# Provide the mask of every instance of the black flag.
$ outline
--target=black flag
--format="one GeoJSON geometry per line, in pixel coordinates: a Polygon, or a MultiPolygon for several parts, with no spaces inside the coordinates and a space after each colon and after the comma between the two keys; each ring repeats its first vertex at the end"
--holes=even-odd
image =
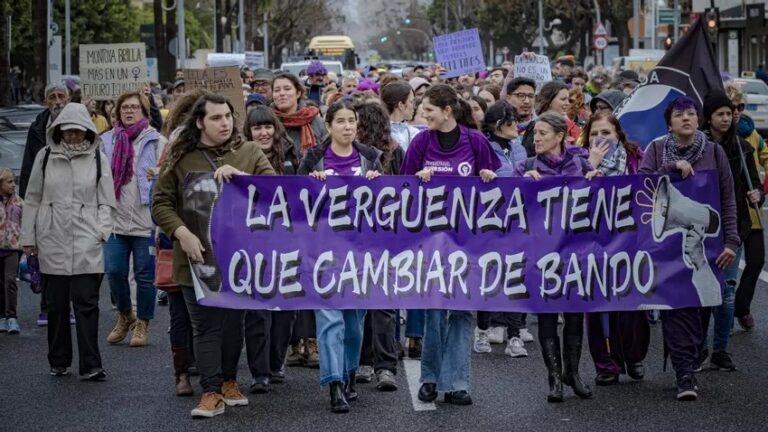
{"type": "Polygon", "coordinates": [[[629,140],[634,141],[644,148],[652,141],[668,132],[663,116],[664,110],[671,101],[682,95],[687,95],[697,103],[697,107],[701,111],[705,95],[712,89],[723,90],[723,85],[718,68],[714,51],[703,19],[699,19],[691,27],[648,74],[646,82],[635,90],[617,110],[617,116],[629,140]]]}

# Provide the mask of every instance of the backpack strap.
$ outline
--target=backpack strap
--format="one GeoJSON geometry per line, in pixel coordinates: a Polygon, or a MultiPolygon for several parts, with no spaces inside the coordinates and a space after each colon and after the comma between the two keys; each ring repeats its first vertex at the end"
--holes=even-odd
{"type": "Polygon", "coordinates": [[[533,157],[528,157],[525,162],[525,172],[531,171],[534,167],[534,164],[536,160],[536,156],[531,156],[533,157]]]}
{"type": "Polygon", "coordinates": [[[50,155],[51,151],[50,147],[46,145],[43,161],[42,170],[42,174],[43,182],[44,184],[45,178],[46,170],[50,155]]]}
{"type": "Polygon", "coordinates": [[[97,146],[95,150],[95,157],[97,169],[96,185],[98,190],[98,188],[100,179],[102,175],[102,169],[100,157],[100,150],[98,146],[97,146]]]}

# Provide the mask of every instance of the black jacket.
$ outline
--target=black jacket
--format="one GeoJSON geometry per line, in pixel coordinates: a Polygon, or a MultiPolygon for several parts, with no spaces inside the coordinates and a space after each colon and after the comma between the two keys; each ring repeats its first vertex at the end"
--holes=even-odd
{"type": "Polygon", "coordinates": [[[523,135],[522,144],[526,151],[528,157],[532,157],[536,156],[534,142],[533,138],[534,132],[533,132],[536,121],[535,120],[531,120],[528,125],[523,135]]]}
{"type": "Polygon", "coordinates": [[[37,153],[46,146],[46,132],[51,113],[48,108],[39,114],[31,125],[28,132],[26,144],[23,157],[19,182],[19,195],[24,198],[29,179],[37,153]]]}
{"type": "MultiPolygon", "coordinates": [[[[728,158],[730,167],[734,181],[735,196],[737,208],[737,224],[739,236],[743,242],[752,230],[752,224],[749,210],[752,205],[748,202],[747,193],[750,190],[747,178],[751,180],[752,188],[762,191],[762,185],[754,159],[753,154],[754,150],[752,146],[739,136],[735,136],[738,141],[738,147],[743,155],[739,154],[736,146],[728,145],[722,145],[728,158]],[[744,162],[746,165],[746,171],[743,167],[744,162]]],[[[762,207],[764,196],[760,203],[758,203],[758,207],[762,207]]]]}
{"type": "MultiPolygon", "coordinates": [[[[326,142],[308,150],[300,164],[296,175],[307,175],[314,171],[323,171],[323,163],[325,152],[330,143],[326,142]]],[[[353,145],[360,155],[361,161],[361,167],[362,175],[366,175],[367,172],[373,170],[383,173],[384,171],[380,161],[381,152],[374,148],[354,141],[353,145]]]]}
{"type": "Polygon", "coordinates": [[[396,145],[391,156],[387,169],[386,168],[384,172],[388,175],[400,175],[405,155],[405,151],[398,145],[396,145]]]}

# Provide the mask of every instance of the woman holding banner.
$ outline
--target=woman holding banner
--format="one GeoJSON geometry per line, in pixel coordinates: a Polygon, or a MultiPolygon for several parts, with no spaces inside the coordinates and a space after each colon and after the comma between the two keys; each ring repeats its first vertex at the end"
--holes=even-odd
{"type": "MultiPolygon", "coordinates": [[[[594,362],[597,375],[595,381],[598,386],[605,386],[618,383],[620,374],[625,373],[635,380],[643,379],[645,371],[643,361],[647,354],[650,341],[650,329],[645,311],[629,311],[625,312],[595,313],[587,314],[588,345],[594,362]]],[[[643,156],[642,150],[634,143],[628,141],[617,118],[609,111],[598,111],[590,117],[583,130],[580,140],[589,152],[589,162],[605,176],[627,175],[636,174],[643,156]]]]}
{"type": "MultiPolygon", "coordinates": [[[[315,310],[315,317],[320,357],[320,385],[330,384],[331,411],[335,413],[348,413],[350,408],[348,402],[356,400],[358,396],[354,384],[360,356],[363,336],[364,310],[315,310]]],[[[358,115],[350,102],[343,100],[330,105],[326,114],[326,126],[330,136],[323,143],[309,150],[302,160],[298,171],[298,175],[309,175],[318,180],[324,181],[328,175],[363,176],[370,180],[380,176],[383,169],[379,159],[381,152],[371,147],[359,143],[355,141],[358,125],[358,115]]]]}
{"type": "MultiPolygon", "coordinates": [[[[282,123],[299,157],[303,157],[307,151],[323,141],[327,134],[318,108],[306,104],[304,100],[306,89],[296,76],[287,72],[277,74],[272,82],[273,98],[273,109],[275,114],[282,123]]],[[[314,314],[310,311],[298,311],[290,351],[287,358],[287,366],[297,366],[318,367],[319,358],[317,344],[315,337],[316,332],[314,314]]]]}
{"type": "MultiPolygon", "coordinates": [[[[563,353],[561,357],[561,343],[557,332],[558,320],[558,313],[538,313],[539,339],[545,364],[548,370],[550,392],[548,396],[548,402],[563,402],[563,384],[571,386],[575,394],[582,398],[592,398],[591,388],[582,381],[578,369],[582,348],[583,326],[583,313],[564,313],[563,346],[563,353]]],[[[582,157],[583,149],[566,146],[568,128],[567,118],[562,113],[549,111],[539,116],[533,130],[534,143],[536,154],[517,165],[516,172],[518,176],[528,177],[537,180],[552,176],[585,176],[589,179],[602,173],[598,170],[594,170],[588,161],[582,157]]]]}
{"type": "MultiPolygon", "coordinates": [[[[746,242],[752,230],[752,224],[750,213],[751,208],[761,211],[763,194],[758,188],[761,184],[753,156],[754,149],[737,134],[733,113],[735,108],[726,94],[719,90],[713,90],[704,98],[704,123],[702,128],[708,139],[720,145],[727,155],[733,179],[737,216],[737,227],[739,236],[742,242],[746,242]]],[[[736,253],[735,261],[725,269],[725,285],[723,289],[723,304],[712,308],[703,308],[702,325],[705,337],[705,342],[702,347],[700,358],[705,359],[708,351],[706,342],[710,318],[714,314],[714,327],[713,350],[710,360],[710,369],[732,371],[737,369],[726,351],[734,318],[734,305],[740,259],[744,248],[740,246],[736,253]]]]}
{"type": "MultiPolygon", "coordinates": [[[[402,170],[403,175],[417,175],[422,182],[429,182],[433,175],[479,176],[487,183],[496,177],[495,171],[500,168],[500,162],[493,153],[487,139],[480,132],[473,129],[473,120],[470,107],[453,88],[443,84],[438,84],[428,89],[423,100],[424,117],[427,121],[428,129],[415,137],[408,148],[402,170]]],[[[470,375],[470,359],[473,335],[473,318],[470,311],[427,310],[421,366],[421,387],[417,397],[423,402],[433,402],[437,397],[439,391],[445,391],[445,402],[457,405],[471,405],[472,401],[469,391],[470,375]]]]}
{"type": "MultiPolygon", "coordinates": [[[[708,140],[705,134],[698,130],[699,114],[694,101],[686,96],[680,96],[671,102],[665,110],[664,117],[670,133],[652,142],[647,148],[638,172],[642,174],[678,174],[683,178],[693,175],[699,170],[716,170],[719,174],[719,185],[721,205],[721,229],[724,233],[725,248],[714,263],[723,270],[734,262],[740,241],[737,228],[737,213],[734,192],[733,179],[726,154],[722,147],[708,140]]],[[[677,400],[697,400],[697,385],[694,373],[700,366],[700,350],[703,339],[701,320],[701,307],[693,307],[673,310],[662,310],[661,315],[665,347],[671,359],[676,374],[677,400]]],[[[685,259],[694,267],[694,279],[700,269],[708,268],[709,264],[701,249],[694,246],[703,242],[703,235],[697,228],[692,228],[685,234],[685,259]]]]}

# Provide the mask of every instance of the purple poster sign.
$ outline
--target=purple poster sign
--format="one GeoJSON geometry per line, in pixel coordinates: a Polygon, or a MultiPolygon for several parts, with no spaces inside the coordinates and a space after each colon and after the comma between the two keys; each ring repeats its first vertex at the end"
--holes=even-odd
{"type": "Polygon", "coordinates": [[[457,77],[463,74],[469,74],[481,71],[486,69],[479,33],[477,28],[473,28],[439,36],[433,37],[433,44],[437,60],[447,71],[443,78],[450,78],[457,77]]]}
{"type": "MultiPolygon", "coordinates": [[[[498,178],[486,185],[477,178],[439,177],[421,185],[415,177],[383,177],[371,181],[358,177],[329,177],[325,182],[306,177],[238,177],[222,188],[211,214],[211,237],[216,265],[195,265],[196,288],[200,304],[243,309],[368,309],[429,308],[467,310],[543,312],[665,309],[720,304],[721,275],[712,263],[723,248],[720,226],[719,202],[716,173],[698,172],[686,181],[673,181],[667,176],[629,176],[598,178],[591,181],[576,177],[540,179],[498,178]]],[[[190,183],[190,189],[204,190],[190,183]]]]}

